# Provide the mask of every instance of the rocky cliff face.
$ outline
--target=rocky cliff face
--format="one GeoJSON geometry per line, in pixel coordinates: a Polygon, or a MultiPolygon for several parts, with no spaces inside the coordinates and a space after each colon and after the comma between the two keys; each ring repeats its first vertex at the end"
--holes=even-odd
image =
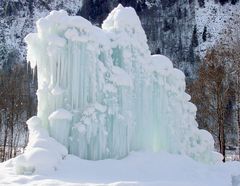
{"type": "Polygon", "coordinates": [[[187,77],[194,78],[198,64],[198,59],[208,46],[216,40],[224,22],[231,18],[231,15],[240,7],[237,0],[157,0],[66,0],[1,0],[0,5],[0,68],[8,69],[12,64],[25,61],[26,47],[23,39],[29,32],[33,32],[35,28],[35,21],[44,16],[54,9],[64,9],[72,15],[81,15],[95,24],[100,26],[102,22],[111,10],[120,3],[124,6],[130,6],[134,7],[141,20],[144,29],[149,41],[150,50],[154,53],[160,53],[166,55],[173,61],[175,66],[183,70],[187,77]],[[202,38],[204,33],[207,37],[202,38]],[[227,19],[220,19],[223,17],[227,19]]]}

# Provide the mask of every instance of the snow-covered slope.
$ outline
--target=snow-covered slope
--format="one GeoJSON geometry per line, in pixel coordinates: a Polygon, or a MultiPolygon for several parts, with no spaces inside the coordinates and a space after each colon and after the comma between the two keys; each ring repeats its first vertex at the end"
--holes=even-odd
{"type": "Polygon", "coordinates": [[[68,1],[60,0],[47,1],[41,0],[0,0],[0,18],[1,16],[0,23],[0,67],[6,65],[10,65],[14,63],[20,63],[26,60],[26,45],[23,39],[29,33],[36,29],[34,24],[38,19],[47,15],[51,10],[58,9],[65,9],[70,13],[75,15],[79,10],[82,6],[82,0],[66,0],[68,1]]]}
{"type": "Polygon", "coordinates": [[[194,51],[202,57],[204,57],[206,50],[212,47],[222,40],[227,38],[228,37],[227,32],[235,28],[240,27],[239,25],[233,25],[237,23],[239,24],[240,14],[240,8],[239,3],[234,6],[230,3],[227,3],[222,6],[218,4],[211,0],[205,0],[205,5],[202,7],[199,6],[199,4],[196,5],[195,16],[197,26],[197,30],[199,45],[194,51]],[[204,34],[204,30],[205,28],[205,32],[204,34]]]}

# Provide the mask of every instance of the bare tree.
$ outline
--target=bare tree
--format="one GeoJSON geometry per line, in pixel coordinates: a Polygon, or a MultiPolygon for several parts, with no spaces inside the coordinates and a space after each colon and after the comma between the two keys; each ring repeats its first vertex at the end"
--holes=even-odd
{"type": "Polygon", "coordinates": [[[26,124],[26,120],[33,115],[36,111],[36,99],[35,94],[33,91],[32,82],[32,73],[27,71],[26,65],[18,65],[13,66],[10,71],[0,73],[0,87],[1,85],[0,94],[1,97],[0,102],[0,156],[1,154],[0,160],[3,161],[16,156],[20,147],[24,147],[27,142],[28,132],[26,124]]]}
{"type": "Polygon", "coordinates": [[[240,77],[240,13],[236,12],[232,15],[232,19],[230,19],[226,27],[223,31],[223,36],[221,39],[225,46],[228,50],[228,54],[229,60],[232,64],[233,67],[231,73],[232,80],[235,93],[234,95],[235,101],[234,114],[235,112],[236,117],[235,117],[237,125],[238,133],[238,151],[239,161],[240,159],[240,83],[239,85],[240,77]]]}
{"type": "Polygon", "coordinates": [[[227,22],[219,37],[219,41],[215,45],[215,46],[208,50],[204,59],[200,66],[198,74],[199,78],[193,82],[189,84],[189,91],[192,96],[193,101],[198,107],[197,119],[199,123],[199,127],[206,129],[213,134],[216,142],[216,146],[225,157],[225,152],[226,144],[238,145],[239,152],[238,153],[240,160],[240,86],[239,84],[240,72],[240,15],[237,11],[227,22]],[[234,136],[232,141],[230,141],[230,136],[234,136]],[[236,140],[236,136],[238,136],[238,140],[236,140]]]}
{"type": "Polygon", "coordinates": [[[233,64],[230,53],[233,52],[228,49],[230,48],[225,48],[220,42],[214,49],[210,49],[207,53],[205,58],[202,64],[199,69],[199,76],[197,80],[191,84],[190,89],[191,94],[193,102],[198,106],[198,113],[197,118],[201,128],[204,128],[211,132],[214,135],[217,142],[220,153],[222,153],[225,161],[226,139],[226,133],[229,127],[231,127],[227,119],[228,111],[228,106],[235,92],[232,79],[233,71],[235,71],[234,62],[233,64]]]}

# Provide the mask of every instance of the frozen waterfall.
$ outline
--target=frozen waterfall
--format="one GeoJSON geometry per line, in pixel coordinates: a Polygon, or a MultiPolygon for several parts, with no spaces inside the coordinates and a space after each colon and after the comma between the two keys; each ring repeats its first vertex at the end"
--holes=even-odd
{"type": "MultiPolygon", "coordinates": [[[[124,8],[119,4],[109,15],[102,25],[101,29],[93,25],[84,18],[77,16],[70,16],[64,11],[53,11],[47,16],[37,21],[37,33],[31,33],[25,38],[28,49],[27,57],[33,67],[38,66],[38,111],[36,119],[38,119],[38,128],[34,128],[34,123],[30,132],[39,133],[39,124],[49,134],[48,138],[53,138],[67,148],[68,153],[76,155],[83,159],[96,160],[110,158],[120,159],[128,155],[129,151],[145,150],[154,152],[163,150],[173,153],[184,154],[202,162],[213,162],[217,161],[218,154],[214,152],[214,142],[212,137],[207,131],[198,129],[195,119],[196,107],[189,101],[190,97],[185,91],[185,75],[179,70],[174,68],[171,62],[167,57],[160,55],[151,55],[147,43],[146,36],[134,9],[129,7],[124,8]]],[[[39,135],[34,138],[36,145],[31,145],[33,138],[31,134],[28,149],[40,148],[36,144],[39,140],[46,138],[39,135]]]]}

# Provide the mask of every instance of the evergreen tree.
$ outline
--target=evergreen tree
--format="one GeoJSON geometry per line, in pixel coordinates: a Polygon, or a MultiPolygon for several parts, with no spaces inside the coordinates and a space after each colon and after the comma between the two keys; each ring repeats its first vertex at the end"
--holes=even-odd
{"type": "Polygon", "coordinates": [[[193,47],[197,47],[199,43],[198,42],[197,30],[197,26],[195,25],[193,30],[192,39],[192,44],[191,42],[192,46],[193,47]]]}
{"type": "Polygon", "coordinates": [[[7,52],[8,54],[6,46],[5,42],[6,43],[3,31],[3,28],[0,33],[0,68],[1,70],[4,65],[5,63],[6,65],[7,57],[7,52]]]}
{"type": "Polygon", "coordinates": [[[160,54],[161,52],[160,53],[160,48],[157,48],[156,53],[156,54],[160,54]]]}
{"type": "Polygon", "coordinates": [[[219,0],[220,4],[223,5],[229,2],[229,0],[219,0]]]}
{"type": "Polygon", "coordinates": [[[205,7],[205,0],[198,0],[199,5],[201,8],[205,7]]]}
{"type": "Polygon", "coordinates": [[[202,39],[204,43],[207,39],[207,28],[208,27],[204,26],[203,34],[202,35],[202,39]]]}

